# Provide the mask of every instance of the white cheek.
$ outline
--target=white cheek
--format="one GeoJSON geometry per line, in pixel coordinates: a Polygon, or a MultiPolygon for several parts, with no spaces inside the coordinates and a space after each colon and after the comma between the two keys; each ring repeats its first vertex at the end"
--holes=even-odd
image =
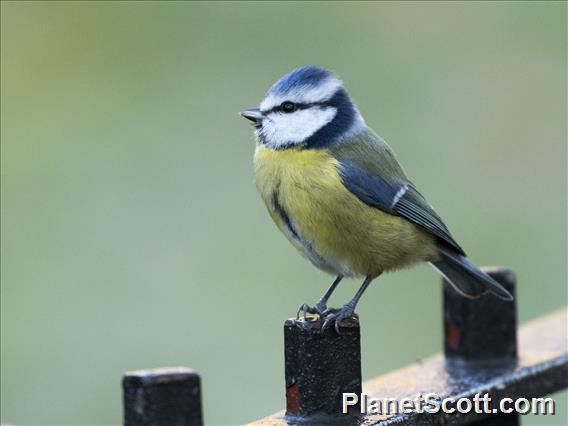
{"type": "Polygon", "coordinates": [[[332,107],[326,108],[312,108],[298,111],[289,114],[281,113],[272,113],[263,121],[263,125],[260,131],[268,145],[277,148],[284,145],[297,144],[301,143],[311,136],[322,127],[331,122],[337,113],[337,109],[332,107]]]}

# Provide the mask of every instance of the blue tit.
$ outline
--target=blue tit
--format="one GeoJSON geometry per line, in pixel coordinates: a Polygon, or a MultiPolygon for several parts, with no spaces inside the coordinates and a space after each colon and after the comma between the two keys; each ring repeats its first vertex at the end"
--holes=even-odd
{"type": "Polygon", "coordinates": [[[254,167],[256,186],[274,222],[291,243],[316,267],[337,277],[313,307],[303,304],[299,312],[318,314],[325,318],[324,327],[334,324],[337,331],[342,320],[352,316],[362,295],[372,281],[383,273],[407,267],[420,262],[428,262],[443,275],[452,286],[465,297],[476,298],[487,291],[504,300],[512,300],[511,294],[469,260],[442,220],[406,175],[389,145],[368,126],[340,80],[328,70],[315,66],[305,66],[286,74],[271,87],[258,108],[245,110],[240,114],[252,123],[256,140],[254,167]],[[343,277],[363,277],[364,282],[353,298],[339,309],[328,309],[327,304],[329,298],[343,277]]]}

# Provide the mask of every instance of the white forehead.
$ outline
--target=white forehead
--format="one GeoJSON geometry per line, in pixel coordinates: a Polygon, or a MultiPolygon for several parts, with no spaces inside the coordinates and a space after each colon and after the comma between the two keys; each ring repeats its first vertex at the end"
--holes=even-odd
{"type": "Polygon", "coordinates": [[[319,82],[315,85],[298,85],[291,88],[284,93],[276,92],[275,93],[269,92],[260,105],[261,112],[269,110],[285,101],[308,104],[310,103],[323,102],[330,99],[342,86],[342,82],[337,78],[333,76],[329,76],[328,78],[319,82]]]}

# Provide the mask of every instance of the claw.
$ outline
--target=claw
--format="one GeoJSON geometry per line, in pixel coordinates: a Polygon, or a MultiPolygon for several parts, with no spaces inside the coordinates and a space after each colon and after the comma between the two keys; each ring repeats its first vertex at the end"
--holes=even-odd
{"type": "Polygon", "coordinates": [[[341,309],[337,310],[338,309],[333,309],[334,312],[330,313],[326,318],[322,327],[322,333],[333,323],[337,334],[341,334],[340,329],[341,322],[345,319],[349,318],[354,315],[354,308],[351,304],[347,303],[341,309]]]}
{"type": "Polygon", "coordinates": [[[308,311],[310,307],[306,304],[302,304],[299,308],[297,313],[297,317],[295,318],[299,319],[300,318],[300,314],[303,313],[303,316],[305,320],[306,311],[308,311]]]}
{"type": "Polygon", "coordinates": [[[306,320],[306,314],[318,315],[322,315],[318,305],[317,304],[314,308],[306,304],[302,304],[299,308],[297,314],[297,319],[300,319],[301,314],[303,313],[303,319],[306,320]]]}
{"type": "Polygon", "coordinates": [[[328,309],[326,305],[318,302],[314,307],[310,306],[306,304],[302,304],[299,308],[297,314],[297,319],[301,319],[300,318],[301,313],[303,313],[303,319],[306,320],[306,314],[318,315],[322,317],[329,313],[337,311],[337,309],[328,309]]]}

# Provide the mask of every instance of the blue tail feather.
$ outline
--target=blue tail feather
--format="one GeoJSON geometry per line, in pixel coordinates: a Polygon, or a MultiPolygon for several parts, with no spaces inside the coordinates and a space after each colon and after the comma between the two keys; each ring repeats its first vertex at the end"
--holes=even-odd
{"type": "Polygon", "coordinates": [[[499,283],[481,270],[471,261],[467,258],[456,252],[450,247],[441,244],[439,245],[440,255],[440,260],[431,263],[443,275],[454,289],[465,297],[472,298],[477,298],[488,291],[503,300],[513,300],[513,296],[499,283]]]}

